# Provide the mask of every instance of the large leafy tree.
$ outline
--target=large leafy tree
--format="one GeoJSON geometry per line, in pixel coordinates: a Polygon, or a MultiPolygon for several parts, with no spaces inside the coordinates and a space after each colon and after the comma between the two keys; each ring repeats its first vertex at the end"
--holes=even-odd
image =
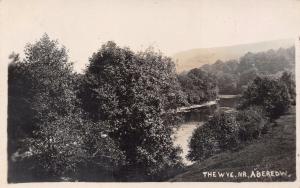
{"type": "Polygon", "coordinates": [[[37,119],[40,121],[50,121],[54,119],[59,115],[66,115],[74,112],[75,108],[76,96],[74,90],[74,75],[72,71],[72,64],[68,60],[68,56],[65,47],[60,47],[57,41],[52,40],[45,34],[40,40],[35,43],[26,45],[25,54],[26,56],[23,63],[26,68],[28,76],[32,85],[31,90],[34,100],[32,106],[37,113],[37,119]]]}
{"type": "MultiPolygon", "coordinates": [[[[73,81],[72,64],[68,62],[68,57],[65,48],[59,46],[57,41],[52,40],[45,34],[40,40],[32,44],[28,44],[25,48],[25,58],[21,61],[17,55],[11,55],[13,62],[9,65],[8,94],[8,118],[9,156],[18,154],[22,160],[33,153],[37,153],[46,155],[45,150],[34,151],[29,147],[33,144],[41,144],[41,139],[45,140],[50,139],[43,136],[43,132],[51,127],[58,130],[66,127],[59,125],[52,122],[58,121],[62,116],[67,116],[75,112],[76,96],[73,88],[74,84],[73,81]],[[28,142],[30,140],[35,142],[28,142]]],[[[40,162],[49,164],[49,168],[51,168],[52,161],[40,161],[40,162]]],[[[12,162],[11,168],[17,168],[12,162]]],[[[31,169],[37,167],[32,163],[31,169]]]]}
{"type": "Polygon", "coordinates": [[[89,165],[96,166],[102,169],[113,169],[118,166],[119,162],[123,159],[122,154],[111,138],[107,137],[100,137],[105,134],[106,128],[102,122],[93,123],[86,119],[83,119],[83,114],[76,96],[75,81],[79,80],[77,76],[73,73],[72,65],[68,60],[68,56],[65,47],[59,45],[57,41],[51,39],[45,34],[40,40],[32,44],[28,44],[25,49],[25,58],[21,61],[16,54],[11,56],[12,62],[9,67],[9,108],[8,129],[10,158],[11,163],[10,168],[10,181],[19,181],[18,172],[20,176],[27,174],[37,180],[45,178],[75,175],[79,173],[79,168],[89,165]],[[23,167],[28,165],[28,170],[23,167]],[[29,169],[35,169],[31,171],[29,169]]]}
{"type": "Polygon", "coordinates": [[[15,134],[19,132],[23,136],[32,136],[33,130],[38,129],[38,125],[42,122],[55,120],[59,115],[63,116],[75,112],[76,96],[73,88],[74,86],[72,68],[72,64],[68,62],[68,57],[65,48],[58,45],[57,41],[50,40],[50,38],[45,34],[40,40],[33,44],[28,44],[25,49],[25,58],[21,61],[17,55],[11,54],[12,61],[9,67],[8,81],[9,113],[8,123],[9,133],[15,134]]]}
{"type": "Polygon", "coordinates": [[[110,128],[110,135],[118,142],[121,149],[125,153],[127,164],[124,169],[137,173],[135,177],[148,178],[149,180],[159,174],[165,169],[179,164],[178,149],[173,146],[171,136],[178,120],[175,114],[176,109],[185,102],[185,101],[176,77],[174,64],[171,59],[163,56],[150,50],[146,50],[145,52],[135,53],[128,48],[120,48],[113,42],[108,42],[97,52],[90,58],[90,63],[87,68],[82,83],[80,95],[84,109],[88,112],[89,116],[94,122],[103,121],[107,122],[110,128]]]}

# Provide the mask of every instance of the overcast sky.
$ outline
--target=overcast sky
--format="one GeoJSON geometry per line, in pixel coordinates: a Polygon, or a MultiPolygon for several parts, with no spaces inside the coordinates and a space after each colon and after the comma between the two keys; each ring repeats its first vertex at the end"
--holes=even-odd
{"type": "Polygon", "coordinates": [[[70,59],[75,62],[76,71],[82,69],[87,62],[89,57],[106,41],[111,40],[122,46],[128,46],[134,50],[144,49],[149,46],[153,46],[167,55],[171,55],[177,52],[194,48],[224,46],[236,44],[257,42],[261,41],[296,37],[300,32],[300,0],[194,0],[96,0],[4,0],[0,1],[0,25],[1,63],[6,60],[11,51],[22,53],[26,43],[36,41],[46,32],[52,38],[65,45],[69,50],[70,59]]]}

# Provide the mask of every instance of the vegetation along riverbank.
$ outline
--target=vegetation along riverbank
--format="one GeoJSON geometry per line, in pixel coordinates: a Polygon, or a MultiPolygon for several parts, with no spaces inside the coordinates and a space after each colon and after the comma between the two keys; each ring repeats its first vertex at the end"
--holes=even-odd
{"type": "Polygon", "coordinates": [[[8,179],[8,183],[60,181],[129,182],[188,181],[291,181],[295,179],[295,108],[296,102],[294,69],[295,61],[295,47],[255,53],[246,53],[238,59],[223,62],[219,60],[215,63],[178,73],[173,59],[150,48],[143,51],[134,51],[128,47],[121,47],[111,40],[100,46],[98,50],[91,54],[86,67],[82,73],[75,72],[66,48],[45,34],[40,40],[25,45],[24,58],[15,52],[11,54],[8,69],[8,179]],[[205,172],[209,175],[212,171],[237,173],[239,177],[207,179],[201,176],[205,172]],[[269,177],[259,178],[247,178],[247,174],[257,170],[269,177]],[[281,172],[287,175],[278,176],[281,172]]]}

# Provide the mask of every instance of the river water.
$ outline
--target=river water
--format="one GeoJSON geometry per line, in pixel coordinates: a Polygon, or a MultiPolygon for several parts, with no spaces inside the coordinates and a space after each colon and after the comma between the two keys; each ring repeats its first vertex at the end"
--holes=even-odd
{"type": "Polygon", "coordinates": [[[236,107],[238,99],[238,96],[226,95],[221,95],[217,105],[208,106],[204,108],[198,109],[193,109],[192,111],[186,112],[182,115],[184,115],[184,121],[177,130],[175,134],[174,135],[174,145],[177,146],[181,147],[182,151],[181,155],[183,159],[184,164],[187,165],[191,165],[192,161],[188,160],[186,156],[188,154],[189,148],[189,142],[193,133],[194,130],[198,127],[204,124],[213,113],[219,108],[224,108],[231,109],[236,107]]]}

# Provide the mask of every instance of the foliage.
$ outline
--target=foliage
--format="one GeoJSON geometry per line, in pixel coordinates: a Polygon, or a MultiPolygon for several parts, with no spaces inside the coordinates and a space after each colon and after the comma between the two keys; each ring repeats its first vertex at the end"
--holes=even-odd
{"type": "Polygon", "coordinates": [[[291,104],[295,105],[296,103],[296,91],[295,76],[290,73],[285,71],[280,78],[280,81],[284,83],[286,86],[288,90],[290,100],[291,104]]]}
{"type": "Polygon", "coordinates": [[[73,81],[72,64],[68,62],[68,57],[64,47],[59,48],[57,41],[50,40],[48,36],[44,35],[40,40],[33,44],[28,44],[25,49],[25,59],[22,61],[16,61],[10,64],[9,69],[9,89],[8,93],[9,97],[9,103],[13,109],[11,110],[16,112],[18,118],[20,113],[24,113],[24,110],[18,110],[18,105],[13,103],[20,103],[30,111],[32,120],[28,122],[27,121],[19,120],[25,124],[22,128],[41,122],[54,119],[58,115],[66,115],[73,112],[76,102],[76,97],[73,89],[74,85],[73,81]]]}
{"type": "Polygon", "coordinates": [[[286,69],[294,69],[295,57],[295,49],[296,48],[292,47],[291,48],[283,49],[281,48],[275,51],[276,50],[269,50],[265,52],[254,53],[250,53],[250,52],[246,54],[242,57],[240,58],[240,62],[238,70],[240,72],[242,72],[251,68],[255,67],[261,72],[266,72],[269,74],[273,74],[279,71],[282,71],[286,69]]]}
{"type": "Polygon", "coordinates": [[[122,164],[123,155],[118,148],[114,141],[110,137],[100,138],[106,126],[103,122],[92,123],[88,120],[84,120],[84,114],[79,107],[79,100],[77,100],[75,83],[79,80],[80,76],[73,74],[72,65],[68,60],[68,56],[64,47],[60,47],[57,41],[50,40],[50,38],[45,34],[41,39],[33,44],[28,44],[25,49],[25,58],[21,61],[15,53],[11,56],[12,62],[9,66],[9,88],[8,92],[9,98],[8,104],[9,108],[8,115],[8,133],[9,139],[8,148],[10,156],[20,156],[14,158],[18,161],[9,160],[11,167],[32,161],[30,168],[33,172],[29,170],[23,173],[35,173],[39,175],[43,174],[44,177],[59,177],[68,174],[74,176],[83,166],[93,164],[104,170],[116,167],[122,164]]]}
{"type": "Polygon", "coordinates": [[[242,94],[240,108],[243,109],[253,105],[260,106],[265,110],[267,116],[272,119],[276,118],[281,115],[288,110],[290,103],[289,96],[288,87],[279,80],[271,77],[256,77],[252,83],[248,87],[246,91],[242,94]]]}
{"type": "Polygon", "coordinates": [[[237,94],[238,92],[238,82],[236,76],[233,75],[228,73],[224,73],[219,75],[217,80],[218,82],[219,92],[222,94],[237,94]]]}
{"type": "Polygon", "coordinates": [[[36,130],[39,123],[55,120],[58,115],[66,115],[72,113],[75,109],[76,97],[73,88],[73,83],[72,64],[68,62],[68,57],[65,48],[58,45],[57,41],[50,40],[48,36],[44,35],[40,40],[33,44],[28,44],[25,49],[25,58],[21,61],[17,55],[12,54],[11,57],[13,60],[9,66],[8,79],[8,135],[11,141],[9,144],[10,153],[16,151],[21,145],[19,144],[21,139],[32,136],[33,130],[36,130]]]}
{"type": "Polygon", "coordinates": [[[219,60],[217,60],[214,64],[210,65],[207,64],[202,66],[203,69],[213,74],[217,77],[219,90],[221,94],[234,94],[241,93],[248,84],[248,83],[252,82],[255,77],[259,75],[267,75],[274,74],[278,73],[282,71],[295,71],[295,47],[291,47],[285,49],[281,48],[277,50],[271,50],[263,52],[255,53],[250,52],[241,57],[239,61],[235,60],[229,60],[224,62],[219,60]]]}
{"type": "Polygon", "coordinates": [[[238,145],[240,141],[239,140],[239,124],[236,119],[235,113],[217,112],[202,126],[196,129],[193,134],[190,143],[190,149],[189,153],[187,157],[191,160],[195,161],[198,160],[203,160],[217,153],[218,152],[235,149],[238,145]]]}
{"type": "Polygon", "coordinates": [[[186,74],[182,74],[178,76],[183,92],[185,92],[187,96],[188,102],[191,104],[200,104],[207,101],[214,100],[217,98],[218,91],[216,79],[213,75],[205,71],[196,68],[191,70],[186,74]]]}
{"type": "Polygon", "coordinates": [[[171,59],[163,56],[150,50],[144,52],[136,53],[132,52],[129,48],[120,48],[113,42],[108,42],[96,53],[90,58],[90,63],[86,70],[79,95],[82,101],[83,107],[88,113],[90,118],[95,122],[104,121],[108,123],[110,132],[109,133],[117,142],[125,155],[127,164],[124,169],[128,171],[134,171],[140,175],[151,179],[151,177],[159,174],[165,168],[179,164],[178,149],[174,148],[172,142],[171,137],[174,127],[178,119],[174,113],[177,108],[185,103],[184,96],[178,83],[175,71],[175,67],[171,59]]]}
{"type": "Polygon", "coordinates": [[[268,123],[267,125],[268,120],[265,115],[265,113],[262,107],[256,106],[250,106],[249,108],[239,111],[238,110],[237,116],[236,118],[239,123],[240,127],[239,128],[239,139],[244,142],[245,141],[256,139],[263,133],[267,133],[265,132],[268,131],[268,123]]]}
{"type": "MultiPolygon", "coordinates": [[[[242,86],[246,86],[250,83],[259,75],[258,70],[254,67],[252,68],[251,68],[242,72],[241,74],[240,72],[238,83],[238,87],[240,88],[244,87],[242,86]]],[[[242,92],[241,88],[240,90],[240,92],[242,92]]]]}
{"type": "Polygon", "coordinates": [[[223,112],[215,114],[209,121],[202,126],[196,129],[190,141],[190,150],[188,156],[191,160],[203,160],[215,154],[220,151],[224,151],[234,149],[238,144],[246,141],[250,141],[257,138],[268,131],[269,127],[268,118],[274,119],[283,114],[289,107],[290,102],[294,95],[295,87],[291,74],[283,73],[283,75],[278,79],[271,77],[256,77],[252,83],[248,86],[241,99],[240,111],[233,113],[227,113],[223,112]]]}
{"type": "Polygon", "coordinates": [[[24,65],[28,72],[27,74],[32,85],[31,90],[31,95],[34,99],[32,106],[33,109],[36,113],[36,120],[42,122],[54,120],[59,115],[63,116],[75,112],[76,96],[74,90],[74,86],[72,68],[72,63],[68,62],[68,56],[65,47],[60,47],[57,41],[52,40],[45,34],[40,40],[33,44],[28,44],[25,49],[25,54],[24,65]]]}
{"type": "Polygon", "coordinates": [[[197,128],[194,132],[191,139],[189,144],[190,150],[187,157],[193,161],[202,161],[220,152],[237,149],[241,143],[255,139],[256,139],[262,134],[266,133],[268,130],[268,120],[265,116],[262,107],[255,106],[236,112],[216,112],[204,125],[197,128]]]}
{"type": "Polygon", "coordinates": [[[16,148],[20,147],[20,140],[32,134],[33,125],[34,125],[33,109],[31,108],[31,104],[33,100],[30,91],[31,84],[27,75],[26,74],[26,70],[23,65],[19,62],[20,61],[16,59],[10,63],[8,69],[8,139],[8,145],[9,143],[8,152],[10,154],[18,149],[16,148]]]}
{"type": "Polygon", "coordinates": [[[111,139],[107,137],[104,130],[99,128],[104,125],[98,125],[82,120],[77,114],[64,117],[61,117],[52,122],[46,122],[40,125],[40,129],[34,133],[34,137],[25,139],[26,144],[29,149],[23,157],[25,160],[28,158],[36,162],[35,171],[40,172],[46,171],[48,175],[60,177],[65,176],[75,178],[80,169],[92,163],[99,168],[106,170],[118,168],[124,158],[122,154],[111,139]]]}
{"type": "MultiPolygon", "coordinates": [[[[198,69],[193,69],[186,74],[176,75],[175,66],[171,59],[149,49],[143,52],[136,53],[128,48],[121,48],[113,42],[109,42],[102,46],[90,59],[84,74],[77,74],[73,72],[72,64],[68,59],[67,49],[45,35],[40,40],[25,47],[25,58],[21,60],[18,54],[13,53],[10,57],[11,61],[8,68],[8,149],[10,169],[15,164],[22,168],[22,173],[30,175],[29,171],[34,171],[33,176],[40,175],[49,178],[71,177],[75,179],[81,178],[80,174],[84,173],[92,168],[97,169],[99,173],[107,172],[122,180],[158,181],[166,178],[176,170],[180,170],[182,166],[179,154],[181,150],[173,145],[172,135],[180,119],[176,114],[177,108],[187,104],[197,104],[216,99],[219,85],[221,93],[237,92],[256,76],[265,73],[276,73],[285,69],[293,69],[293,48],[254,54],[248,53],[238,61],[232,60],[226,62],[218,61],[213,65],[204,67],[205,71],[198,69]],[[24,166],[29,168],[24,170],[24,166]]],[[[241,111],[236,114],[218,112],[207,123],[195,130],[190,143],[191,150],[188,156],[191,160],[202,160],[209,157],[218,152],[234,149],[242,141],[254,139],[266,129],[264,111],[269,117],[274,118],[281,114],[288,108],[289,104],[295,102],[295,84],[294,77],[289,73],[284,72],[278,80],[265,77],[257,77],[244,93],[242,99],[241,111]]]]}
{"type": "Polygon", "coordinates": [[[194,131],[189,144],[189,148],[190,148],[189,152],[187,156],[191,161],[201,161],[205,159],[210,157],[219,151],[218,144],[219,143],[215,140],[213,131],[211,130],[206,126],[201,126],[194,131]]]}

